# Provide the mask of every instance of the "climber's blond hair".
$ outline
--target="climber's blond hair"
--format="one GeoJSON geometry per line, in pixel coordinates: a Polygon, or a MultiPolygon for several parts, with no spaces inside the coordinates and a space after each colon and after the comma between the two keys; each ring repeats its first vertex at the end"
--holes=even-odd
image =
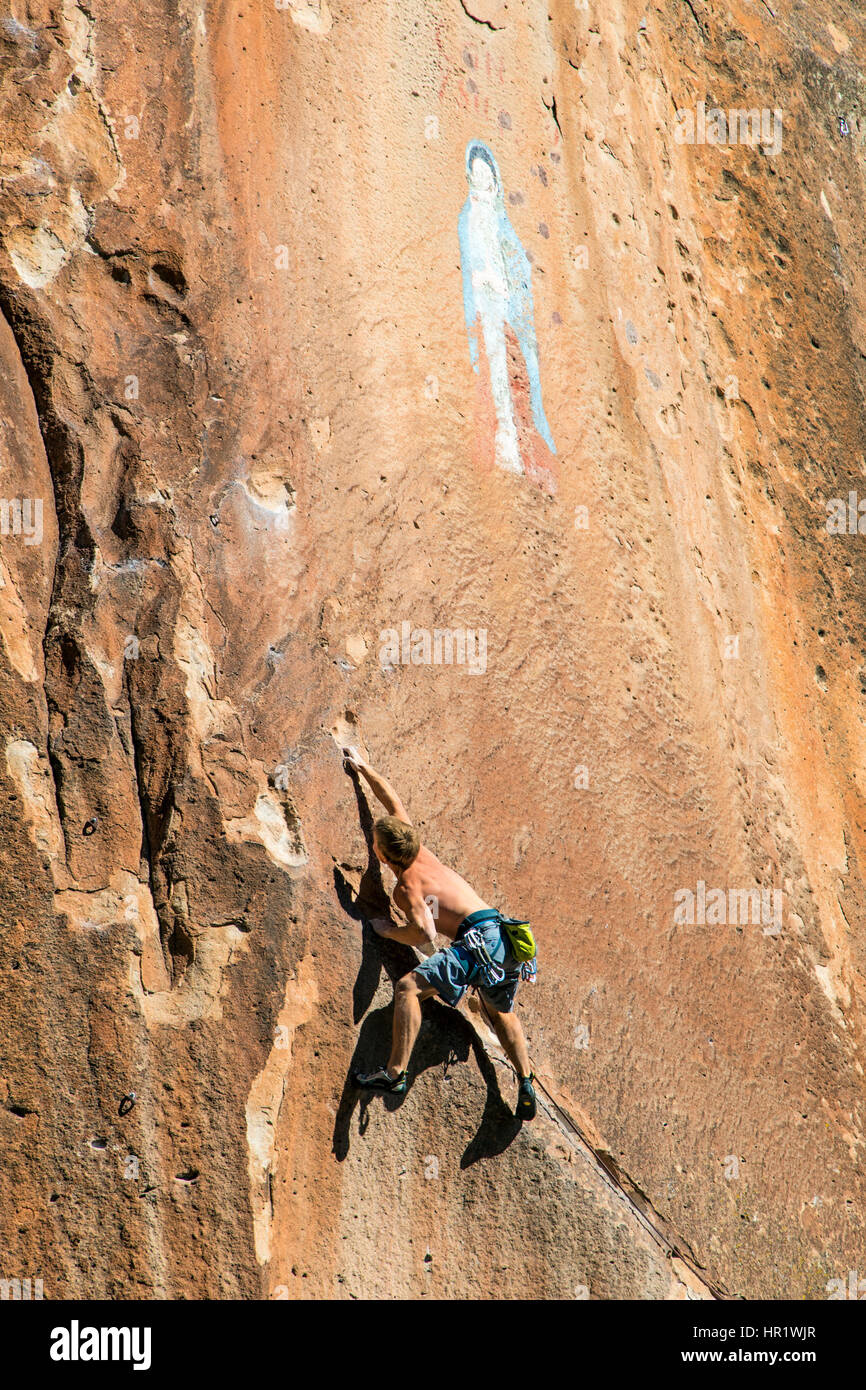
{"type": "Polygon", "coordinates": [[[412,826],[394,816],[386,816],[375,821],[374,828],[381,850],[389,862],[402,869],[408,868],[417,856],[420,849],[420,838],[416,829],[412,826]]]}

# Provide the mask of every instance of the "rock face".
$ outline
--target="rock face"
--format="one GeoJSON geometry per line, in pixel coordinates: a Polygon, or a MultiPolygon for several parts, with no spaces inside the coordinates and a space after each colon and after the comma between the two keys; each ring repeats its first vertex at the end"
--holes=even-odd
{"type": "Polygon", "coordinates": [[[0,614],[2,937],[0,941],[0,1277],[42,1277],[46,1297],[823,1297],[864,1255],[864,586],[858,496],[865,491],[864,18],[827,0],[644,5],[636,0],[327,0],[28,3],[0,22],[2,512],[0,614]],[[536,1125],[516,1127],[513,1078],[477,1015],[428,1003],[406,1102],[363,1105],[345,1081],[351,1064],[380,1062],[390,1024],[391,983],[415,958],[365,924],[385,900],[368,855],[369,810],[342,769],[338,741],[360,742],[400,790],[427,843],[493,902],[531,914],[541,945],[539,982],[519,999],[543,1093],[536,1125]]]}

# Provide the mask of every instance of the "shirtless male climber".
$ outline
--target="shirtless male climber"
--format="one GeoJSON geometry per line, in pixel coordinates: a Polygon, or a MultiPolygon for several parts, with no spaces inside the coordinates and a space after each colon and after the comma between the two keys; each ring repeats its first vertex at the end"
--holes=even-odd
{"type": "Polygon", "coordinates": [[[487,1015],[519,1078],[516,1118],[529,1121],[536,1115],[536,1100],[526,1042],[521,1023],[512,1010],[521,974],[498,912],[487,905],[463,878],[440,862],[423,844],[395,790],[352,748],[343,749],[347,765],[363,776],[388,814],[374,822],[373,845],[377,858],[398,876],[392,901],[408,920],[408,926],[375,927],[379,934],[412,946],[434,941],[438,931],[451,939],[452,944],[435,952],[396,983],[391,1056],[386,1066],[370,1073],[354,1073],[355,1084],[365,1089],[401,1095],[407,1090],[407,1066],[422,1021],[421,1002],[435,994],[455,1008],[470,985],[478,989],[487,1015]],[[485,948],[505,978],[490,987],[478,983],[479,961],[460,941],[473,926],[481,934],[485,948]],[[436,922],[427,902],[432,897],[439,907],[436,922]]]}

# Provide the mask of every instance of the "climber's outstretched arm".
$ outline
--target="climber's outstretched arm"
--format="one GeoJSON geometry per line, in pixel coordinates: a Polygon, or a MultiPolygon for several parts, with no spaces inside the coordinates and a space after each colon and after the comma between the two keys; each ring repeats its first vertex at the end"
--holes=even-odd
{"type": "Polygon", "coordinates": [[[407,824],[412,824],[400,798],[388,781],[374,770],[362,757],[356,748],[348,747],[343,750],[346,763],[360,773],[368,783],[376,796],[388,813],[407,824]]]}

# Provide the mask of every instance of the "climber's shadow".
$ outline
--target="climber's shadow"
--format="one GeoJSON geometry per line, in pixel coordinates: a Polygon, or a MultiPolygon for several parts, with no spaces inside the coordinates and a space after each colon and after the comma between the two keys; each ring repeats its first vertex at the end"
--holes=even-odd
{"type": "MultiPolygon", "coordinates": [[[[486,1087],[485,1105],[478,1130],[463,1153],[460,1164],[462,1169],[468,1168],[481,1159],[493,1157],[508,1148],[522,1126],[501,1095],[494,1066],[471,1026],[462,1014],[431,998],[422,1004],[422,1024],[408,1070],[408,1087],[405,1095],[371,1094],[356,1087],[351,1079],[353,1071],[370,1069],[390,1051],[392,1008],[390,1003],[371,1012],[363,1021],[340,1100],[334,1126],[333,1151],[338,1161],[343,1161],[349,1152],[352,1121],[356,1108],[359,1112],[358,1131],[363,1136],[369,1123],[368,1111],[370,1104],[382,1104],[387,1111],[396,1111],[410,1095],[417,1077],[432,1068],[442,1067],[446,1081],[452,1065],[466,1062],[473,1053],[486,1087]]],[[[395,944],[376,941],[375,946],[395,944]]]]}
{"type": "Polygon", "coordinates": [[[362,955],[360,967],[353,988],[353,1022],[358,1023],[369,1008],[378,986],[383,962],[380,947],[386,944],[386,939],[377,936],[369,924],[373,916],[389,916],[389,906],[386,900],[381,906],[374,903],[362,903],[360,893],[354,896],[351,886],[339,868],[334,867],[335,890],[341,906],[346,913],[362,924],[362,955]]]}
{"type": "Polygon", "coordinates": [[[522,1121],[516,1117],[505,1101],[500,1090],[495,1068],[489,1056],[469,1023],[460,1018],[460,1022],[469,1034],[475,1058],[486,1087],[485,1105],[478,1131],[463,1153],[460,1164],[461,1169],[466,1169],[482,1159],[494,1157],[508,1148],[522,1127],[522,1121]]]}
{"type": "MultiPolygon", "coordinates": [[[[357,1108],[359,1112],[358,1130],[361,1135],[365,1133],[368,1122],[368,1112],[370,1104],[381,1104],[389,1113],[398,1110],[411,1092],[415,1079],[421,1072],[438,1065],[448,1066],[454,1060],[467,1060],[469,1048],[455,1048],[453,1038],[446,1038],[431,1017],[435,1009],[441,1012],[443,1006],[438,1006],[431,1000],[422,1005],[422,1025],[409,1067],[407,1092],[402,1096],[365,1092],[353,1084],[352,1075],[356,1070],[370,1070],[390,1052],[391,1041],[392,1003],[371,1012],[363,1021],[340,1100],[334,1126],[333,1151],[338,1161],[343,1161],[349,1152],[352,1119],[357,1108]]],[[[409,967],[416,962],[413,957],[409,967]]]]}
{"type": "Polygon", "coordinates": [[[353,1022],[363,1020],[338,1107],[333,1134],[333,1151],[338,1161],[343,1161],[349,1152],[352,1116],[359,1109],[359,1134],[365,1134],[370,1103],[382,1103],[387,1111],[397,1110],[409,1094],[417,1076],[432,1067],[442,1065],[446,1074],[452,1062],[465,1062],[473,1051],[488,1093],[479,1129],[462,1156],[461,1167],[465,1169],[480,1159],[498,1154],[508,1147],[521,1127],[501,1096],[494,1067],[467,1019],[433,998],[422,1005],[422,1025],[409,1066],[407,1095],[370,1094],[354,1086],[352,1073],[370,1069],[390,1052],[393,1007],[390,1003],[367,1014],[384,968],[392,984],[415,967],[418,959],[409,947],[377,934],[370,924],[375,918],[394,920],[373,846],[373,820],[355,771],[347,768],[352,779],[369,859],[356,891],[338,868],[334,870],[335,891],[344,912],[362,923],[362,959],[353,990],[353,1022]]]}
{"type": "Polygon", "coordinates": [[[392,982],[413,968],[416,959],[409,948],[380,935],[371,927],[374,920],[385,920],[396,925],[392,912],[390,899],[383,884],[380,864],[373,848],[373,819],[361,789],[357,773],[347,766],[355,791],[361,828],[364,835],[368,859],[356,890],[339,868],[334,868],[335,891],[341,906],[348,915],[362,923],[362,960],[353,990],[353,1022],[358,1023],[369,1008],[378,986],[382,967],[386,968],[392,982]]]}

